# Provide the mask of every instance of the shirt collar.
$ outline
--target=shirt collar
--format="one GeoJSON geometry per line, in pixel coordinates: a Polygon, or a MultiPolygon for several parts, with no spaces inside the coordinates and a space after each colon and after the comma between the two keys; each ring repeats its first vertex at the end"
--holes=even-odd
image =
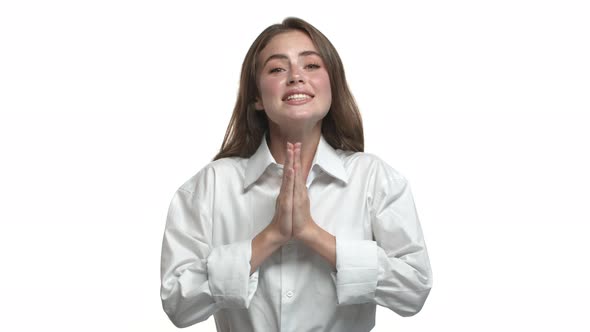
{"type": "Polygon", "coordinates": [[[348,177],[342,160],[334,148],[326,141],[322,135],[319,142],[312,164],[312,168],[317,165],[325,172],[335,178],[339,179],[346,185],[348,181],[348,177]]]}
{"type": "Polygon", "coordinates": [[[269,148],[266,141],[266,133],[262,138],[261,143],[257,150],[248,160],[246,168],[245,173],[244,189],[248,188],[250,185],[259,179],[268,167],[268,166],[272,164],[276,164],[274,158],[270,152],[269,148]]]}
{"type": "MultiPolygon", "coordinates": [[[[312,164],[312,170],[317,164],[323,171],[347,184],[347,175],[342,161],[334,148],[321,135],[312,164]]],[[[255,153],[248,160],[245,172],[244,190],[258,180],[270,165],[274,164],[278,165],[274,159],[267,144],[265,134],[260,145],[255,153]]]]}

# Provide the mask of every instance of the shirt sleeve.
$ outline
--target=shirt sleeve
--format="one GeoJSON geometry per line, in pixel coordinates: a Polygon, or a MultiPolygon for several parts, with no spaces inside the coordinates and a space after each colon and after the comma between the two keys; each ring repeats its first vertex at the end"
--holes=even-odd
{"type": "Polygon", "coordinates": [[[174,195],[168,212],[162,248],[161,263],[161,297],[164,310],[174,324],[179,327],[186,327],[205,320],[219,309],[226,308],[248,308],[258,284],[258,270],[250,276],[251,239],[222,246],[213,247],[211,241],[212,228],[211,203],[211,192],[214,181],[212,171],[205,169],[195,176],[194,189],[182,187],[174,195]]]}
{"type": "Polygon", "coordinates": [[[370,212],[374,241],[366,240],[336,240],[336,267],[337,273],[333,274],[339,304],[375,303],[388,308],[402,316],[412,316],[421,310],[432,286],[432,274],[426,247],[409,184],[401,175],[381,161],[375,173],[374,184],[369,197],[370,212]]]}

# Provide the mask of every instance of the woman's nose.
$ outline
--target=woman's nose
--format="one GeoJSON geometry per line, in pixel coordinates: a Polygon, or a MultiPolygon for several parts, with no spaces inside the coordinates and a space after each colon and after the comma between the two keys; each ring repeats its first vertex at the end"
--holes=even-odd
{"type": "Polygon", "coordinates": [[[291,69],[289,78],[288,79],[288,84],[290,85],[296,83],[303,83],[304,81],[304,77],[303,75],[298,68],[295,68],[291,69]]]}

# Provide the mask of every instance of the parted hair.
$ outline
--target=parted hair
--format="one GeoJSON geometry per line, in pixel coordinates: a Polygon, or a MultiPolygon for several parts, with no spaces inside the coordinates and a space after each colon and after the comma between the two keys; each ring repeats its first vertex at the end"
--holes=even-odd
{"type": "Polygon", "coordinates": [[[348,87],[341,59],[332,43],[318,30],[310,24],[298,18],[290,17],[285,19],[282,23],[272,25],[265,29],[255,40],[248,51],[242,65],[238,94],[236,102],[221,148],[213,160],[236,156],[246,158],[251,157],[259,146],[263,137],[269,126],[265,112],[256,110],[254,105],[256,100],[260,95],[257,84],[258,62],[258,57],[260,53],[273,37],[279,34],[295,30],[302,31],[308,35],[317,49],[326,67],[329,76],[332,95],[331,107],[322,121],[322,134],[326,140],[333,148],[358,152],[364,151],[364,141],[362,119],[356,103],[348,87]]]}

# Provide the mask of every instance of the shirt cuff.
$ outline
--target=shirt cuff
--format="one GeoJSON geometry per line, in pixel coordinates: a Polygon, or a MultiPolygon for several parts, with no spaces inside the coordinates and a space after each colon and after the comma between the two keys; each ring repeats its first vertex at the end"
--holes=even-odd
{"type": "Polygon", "coordinates": [[[336,237],[336,273],[332,272],[332,277],[334,281],[336,289],[338,304],[344,305],[365,303],[374,301],[378,278],[378,271],[377,256],[378,252],[376,242],[367,240],[340,240],[336,237]]]}
{"type": "Polygon", "coordinates": [[[208,278],[211,294],[217,305],[221,308],[248,308],[258,285],[258,269],[250,276],[251,243],[251,239],[231,244],[213,248],[207,260],[208,278]]]}

